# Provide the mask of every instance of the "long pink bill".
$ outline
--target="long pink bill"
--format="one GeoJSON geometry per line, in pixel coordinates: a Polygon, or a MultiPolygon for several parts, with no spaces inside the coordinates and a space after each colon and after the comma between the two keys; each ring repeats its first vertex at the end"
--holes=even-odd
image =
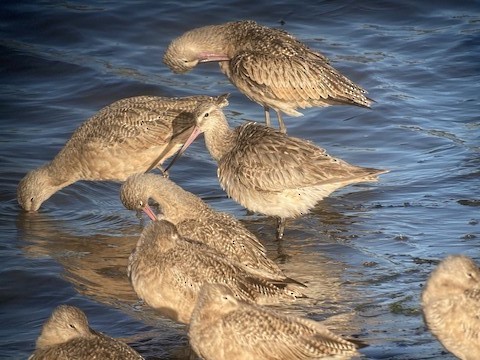
{"type": "Polygon", "coordinates": [[[191,134],[177,153],[166,168],[165,167],[164,173],[168,173],[167,172],[173,165],[176,161],[186,150],[202,131],[196,126],[195,126],[191,134]]]}
{"type": "Polygon", "coordinates": [[[219,53],[215,53],[203,52],[199,54],[199,61],[200,63],[209,62],[226,61],[230,60],[228,56],[224,54],[219,53]]]}
{"type": "Polygon", "coordinates": [[[143,207],[143,211],[147,214],[150,219],[154,221],[158,220],[157,216],[154,212],[150,207],[148,204],[143,207]]]}

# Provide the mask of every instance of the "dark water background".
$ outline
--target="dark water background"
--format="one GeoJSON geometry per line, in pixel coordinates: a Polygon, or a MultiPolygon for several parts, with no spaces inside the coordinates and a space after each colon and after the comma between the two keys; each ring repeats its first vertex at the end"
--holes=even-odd
{"type": "Polygon", "coordinates": [[[264,2],[245,1],[202,1],[182,4],[178,1],[1,1],[0,13],[0,359],[25,359],[33,350],[41,326],[56,305],[67,302],[81,307],[90,319],[93,328],[124,339],[149,359],[180,357],[187,341],[184,327],[164,319],[138,303],[125,275],[127,257],[135,244],[144,222],[122,207],[118,195],[119,184],[81,182],[64,189],[47,201],[37,214],[24,214],[15,201],[16,185],[26,172],[53,158],[77,126],[105,105],[124,97],[149,94],[167,96],[232,93],[227,113],[232,124],[263,119],[263,110],[236,91],[214,64],[200,66],[187,75],[173,75],[160,60],[169,40],[194,27],[240,19],[254,19],[265,25],[283,28],[331,58],[333,65],[367,89],[376,102],[371,110],[345,106],[305,110],[303,118],[285,118],[290,135],[309,138],[333,154],[357,165],[389,169],[378,184],[363,184],[344,188],[322,201],[310,215],[289,222],[284,242],[279,246],[274,239],[274,221],[263,217],[247,215],[244,209],[225,197],[216,180],[216,167],[200,141],[196,142],[170,174],[179,185],[205,198],[214,208],[235,214],[260,236],[274,259],[280,254],[287,260],[280,263],[287,273],[309,284],[313,300],[301,302],[283,309],[326,322],[331,329],[346,336],[357,336],[372,345],[363,351],[366,359],[452,359],[424,327],[419,304],[421,288],[436,263],[449,253],[464,253],[480,261],[480,106],[480,3],[471,1],[280,1],[264,2]]]}

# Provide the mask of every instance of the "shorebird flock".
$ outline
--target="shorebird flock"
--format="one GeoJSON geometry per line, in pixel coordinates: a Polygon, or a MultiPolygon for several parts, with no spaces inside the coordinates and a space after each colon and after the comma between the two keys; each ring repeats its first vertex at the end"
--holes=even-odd
{"type": "MultiPolygon", "coordinates": [[[[204,133],[206,148],[218,166],[218,181],[228,196],[250,211],[277,218],[276,238],[282,242],[287,220],[307,214],[318,202],[340,188],[355,183],[376,181],[385,170],[357,166],[330,155],[324,149],[309,141],[288,135],[282,114],[300,117],[299,109],[344,104],[369,108],[372,103],[365,90],[335,69],[324,55],[310,48],[285,31],[262,26],[253,21],[237,21],[190,30],[172,41],[165,52],[163,61],[174,73],[184,73],[204,62],[218,62],[221,70],[239,91],[264,108],[265,124],[248,122],[235,128],[229,126],[224,110],[228,103],[228,95],[177,97],[140,96],[120,100],[102,109],[79,127],[52,161],[27,173],[18,185],[17,200],[23,210],[33,212],[59,190],[79,180],[121,182],[120,199],[126,209],[145,212],[152,221],[146,225],[130,255],[126,272],[138,297],[165,317],[188,326],[188,335],[192,349],[201,359],[349,359],[359,356],[363,342],[338,336],[313,320],[286,314],[268,305],[289,303],[308,296],[307,286],[290,277],[269,257],[261,240],[232,215],[216,211],[198,197],[168,179],[168,171],[200,133],[204,133]],[[270,109],[276,111],[279,130],[272,127],[270,109]],[[175,157],[164,170],[162,164],[176,153],[175,157]],[[151,202],[156,202],[159,212],[152,209],[151,202]]],[[[422,297],[426,323],[448,350],[463,359],[479,358],[480,273],[472,260],[460,257],[447,259],[431,277],[422,297]]],[[[124,343],[90,329],[85,314],[75,306],[59,305],[45,323],[31,359],[117,359],[142,359],[140,355],[124,343]]]]}

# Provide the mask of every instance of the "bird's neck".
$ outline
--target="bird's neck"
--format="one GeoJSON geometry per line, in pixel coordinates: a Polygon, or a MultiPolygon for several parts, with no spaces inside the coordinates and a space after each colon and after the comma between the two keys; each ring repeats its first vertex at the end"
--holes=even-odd
{"type": "Polygon", "coordinates": [[[60,150],[51,162],[47,164],[46,171],[58,187],[61,188],[65,187],[79,180],[91,180],[89,177],[82,174],[81,168],[85,165],[85,160],[82,155],[82,152],[77,150],[75,146],[67,146],[70,141],[60,150]]]}
{"type": "Polygon", "coordinates": [[[206,146],[214,160],[218,162],[224,155],[230,151],[233,146],[233,131],[225,120],[224,122],[219,122],[215,128],[209,129],[204,133],[206,146]]]}
{"type": "Polygon", "coordinates": [[[32,171],[33,175],[41,180],[40,182],[43,184],[44,190],[47,189],[53,194],[58,191],[71,184],[78,180],[78,177],[70,172],[69,172],[67,168],[58,165],[55,161],[51,161],[32,171]]]}

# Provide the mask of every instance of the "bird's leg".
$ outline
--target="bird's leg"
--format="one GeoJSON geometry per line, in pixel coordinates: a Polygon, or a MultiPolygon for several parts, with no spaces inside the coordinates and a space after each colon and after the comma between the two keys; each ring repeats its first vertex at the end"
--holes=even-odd
{"type": "Polygon", "coordinates": [[[280,111],[277,110],[277,115],[279,126],[280,131],[285,134],[287,133],[287,129],[286,128],[280,111]]]}
{"type": "Polygon", "coordinates": [[[277,221],[277,251],[278,255],[276,259],[277,260],[281,263],[285,264],[286,263],[290,260],[291,256],[286,253],[283,246],[284,242],[280,240],[284,239],[283,238],[286,221],[286,219],[282,218],[278,218],[277,221]]]}
{"type": "Polygon", "coordinates": [[[277,240],[282,240],[283,238],[286,221],[286,219],[284,218],[280,218],[280,216],[277,220],[277,230],[276,232],[277,240]]]}
{"type": "Polygon", "coordinates": [[[275,261],[281,263],[281,264],[285,264],[289,262],[292,257],[292,256],[286,253],[284,246],[285,242],[281,241],[277,241],[277,256],[275,259],[275,261]]]}
{"type": "Polygon", "coordinates": [[[265,122],[266,126],[270,127],[271,125],[270,115],[269,108],[268,106],[264,106],[265,116],[265,122]]]}
{"type": "Polygon", "coordinates": [[[164,166],[158,165],[157,167],[160,171],[163,177],[168,179],[169,178],[169,174],[167,170],[166,172],[163,167],[164,166]]]}

